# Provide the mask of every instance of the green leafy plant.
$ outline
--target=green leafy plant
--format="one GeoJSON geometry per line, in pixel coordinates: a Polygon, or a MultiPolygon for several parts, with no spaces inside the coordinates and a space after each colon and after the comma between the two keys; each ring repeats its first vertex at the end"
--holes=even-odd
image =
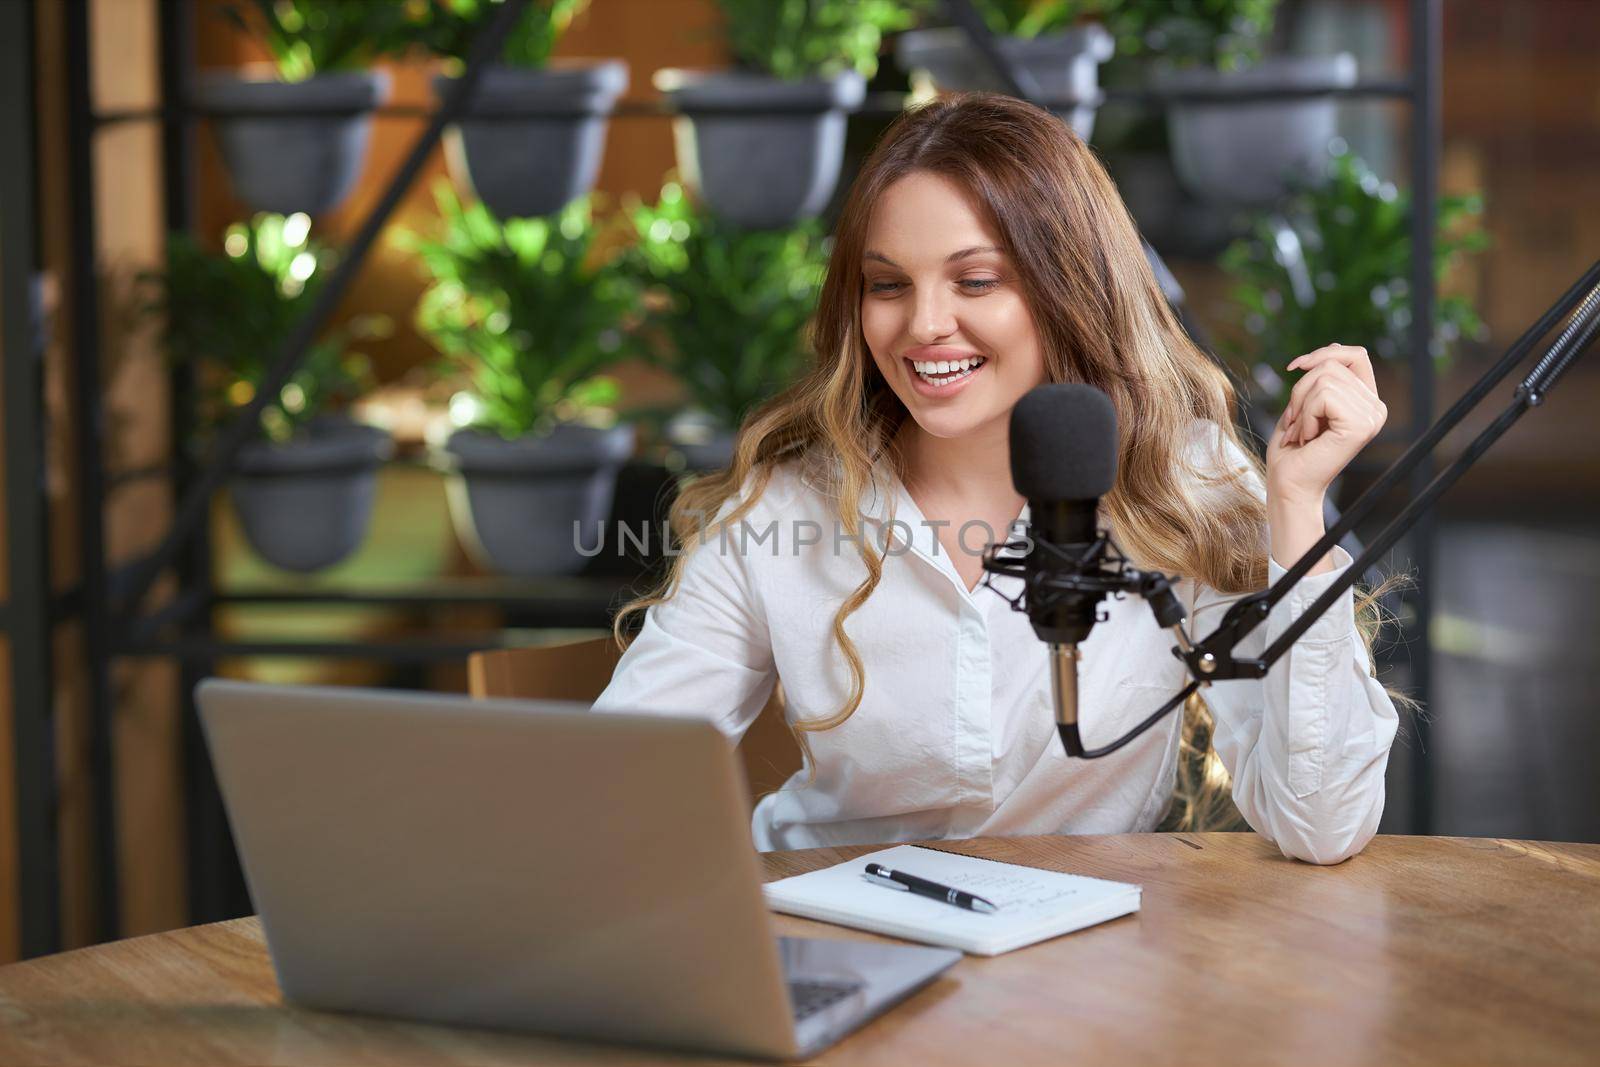
{"type": "Polygon", "coordinates": [[[914,7],[903,0],[718,0],[725,20],[725,34],[738,65],[786,80],[832,75],[844,70],[854,70],[869,78],[876,72],[883,33],[910,27],[915,21],[914,7]]]}
{"type": "Polygon", "coordinates": [[[407,5],[397,0],[238,0],[222,9],[222,14],[242,30],[258,39],[273,56],[280,77],[286,81],[302,81],[322,72],[366,68],[383,55],[403,50],[409,43],[407,5]]]}
{"type": "MultiPolygon", "coordinates": [[[[989,28],[998,35],[1026,38],[1063,31],[1083,21],[1100,21],[1115,38],[1118,58],[1157,55],[1180,64],[1202,63],[1232,70],[1259,58],[1262,43],[1271,32],[1278,0],[973,0],[989,28]]],[[[924,0],[919,10],[932,15],[938,7],[924,0]]]]}
{"type": "MultiPolygon", "coordinates": [[[[449,59],[459,69],[477,35],[492,19],[504,0],[418,0],[410,31],[412,40],[432,53],[449,59]]],[[[587,7],[589,0],[533,0],[508,35],[500,58],[512,66],[538,69],[546,65],[557,41],[575,16],[587,7]]]]}
{"type": "MultiPolygon", "coordinates": [[[[1412,308],[1408,283],[1411,253],[1410,196],[1378,178],[1360,159],[1342,149],[1329,160],[1326,183],[1319,188],[1301,187],[1279,215],[1262,216],[1253,222],[1248,236],[1235,241],[1223,254],[1220,265],[1235,284],[1231,292],[1243,338],[1229,354],[1274,372],[1255,376],[1282,400],[1293,382],[1281,379],[1282,367],[1297,356],[1334,341],[1363,344],[1379,359],[1400,359],[1408,350],[1412,308]]],[[[1481,196],[1444,196],[1439,199],[1433,263],[1435,279],[1443,279],[1457,259],[1487,247],[1487,237],[1480,228],[1481,196]]],[[[1443,363],[1460,337],[1480,336],[1484,328],[1469,299],[1456,293],[1436,300],[1432,352],[1443,363]]]]}
{"type": "Polygon", "coordinates": [[[605,421],[619,396],[616,381],[599,373],[621,358],[622,322],[636,301],[636,288],[612,260],[591,266],[595,232],[589,196],[574,200],[555,216],[499,220],[481,203],[463,205],[447,182],[440,182],[435,191],[442,218],[442,234],[435,240],[407,234],[401,242],[419,253],[432,283],[419,301],[415,323],[445,357],[445,369],[462,373],[467,384],[458,401],[468,410],[461,420],[510,438],[547,431],[563,420],[605,421]]]}
{"type": "MultiPolygon", "coordinates": [[[[143,274],[141,283],[153,290],[144,309],[163,318],[165,344],[170,360],[195,368],[202,428],[210,432],[251,399],[297,320],[304,314],[335,264],[335,253],[310,239],[308,216],[260,214],[226,229],[222,254],[208,251],[186,233],[170,235],[165,270],[143,274]]],[[[348,403],[371,386],[369,360],[347,348],[353,338],[383,336],[390,326],[386,317],[367,314],[323,335],[260,417],[263,431],[270,440],[285,442],[317,416],[348,403]]]]}
{"type": "Polygon", "coordinates": [[[1115,39],[1119,55],[1156,55],[1180,65],[1208,65],[1224,71],[1242,68],[1259,59],[1263,44],[1272,32],[1278,0],[1109,0],[1101,17],[1115,39]]]}
{"type": "Polygon", "coordinates": [[[792,381],[806,359],[805,324],[813,312],[826,264],[826,244],[821,227],[815,221],[780,230],[750,231],[734,228],[694,205],[677,181],[664,184],[657,205],[632,202],[627,209],[638,238],[624,260],[643,288],[644,320],[633,335],[639,356],[677,376],[695,403],[725,429],[736,429],[749,410],[792,381]]]}
{"type": "Polygon", "coordinates": [[[974,5],[991,31],[997,35],[1031,39],[1040,35],[1066,30],[1084,19],[1101,16],[1107,8],[1116,6],[1117,0],[974,0],[974,5]]]}

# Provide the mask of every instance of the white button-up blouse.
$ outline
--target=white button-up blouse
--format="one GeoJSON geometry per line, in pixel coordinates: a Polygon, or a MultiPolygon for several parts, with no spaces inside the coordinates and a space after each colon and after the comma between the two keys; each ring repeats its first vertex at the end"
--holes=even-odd
{"type": "MultiPolygon", "coordinates": [[[[859,707],[841,726],[808,734],[817,776],[808,786],[804,769],[756,806],[752,828],[756,848],[766,850],[993,835],[1149,832],[1162,819],[1174,788],[1182,708],[1112,755],[1092,760],[1067,758],[1055,729],[1045,647],[1026,619],[991,588],[967,589],[937,537],[897,478],[884,472],[884,489],[862,497],[863,533],[887,548],[880,585],[845,624],[865,666],[865,690],[859,707]]],[[[865,578],[865,566],[835,518],[834,504],[812,476],[789,464],[779,467],[746,520],[687,548],[679,587],[672,598],[651,608],[594,710],[707,716],[733,741],[741,738],[781,678],[790,720],[827,717],[845,705],[852,681],[831,629],[836,608],[865,578]]],[[[1248,823],[1290,857],[1331,864],[1357,853],[1375,833],[1384,803],[1384,772],[1398,721],[1393,703],[1371,672],[1348,590],[1261,679],[1222,680],[1201,691],[1216,720],[1212,743],[1233,778],[1233,798],[1248,823]]],[[[1086,748],[1109,743],[1146,717],[1185,685],[1185,669],[1144,600],[1106,600],[1104,618],[1080,647],[1080,728],[1086,748]]],[[[1240,644],[1237,655],[1260,655],[1352,561],[1336,546],[1334,571],[1304,578],[1240,644]]],[[[1195,638],[1209,635],[1234,599],[1187,578],[1176,585],[1195,638]]],[[[1286,570],[1268,556],[1271,581],[1286,570]]]]}

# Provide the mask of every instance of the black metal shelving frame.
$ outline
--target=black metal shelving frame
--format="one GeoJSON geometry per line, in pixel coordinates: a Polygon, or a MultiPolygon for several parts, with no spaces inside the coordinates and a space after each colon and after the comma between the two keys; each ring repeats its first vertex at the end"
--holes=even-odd
{"type": "MultiPolygon", "coordinates": [[[[116,657],[162,656],[179,662],[186,784],[190,911],[195,922],[239,915],[248,905],[192,702],[193,685],[226,656],[346,657],[401,664],[450,661],[503,642],[500,634],[371,642],[218,640],[212,628],[213,611],[229,604],[491,605],[521,611],[523,625],[559,628],[606,625],[625,580],[448,584],[393,590],[215,590],[206,520],[211,496],[223,483],[259,412],[254,406],[238,414],[203,465],[179,457],[169,466],[114,473],[106,471],[100,366],[99,270],[96,256],[95,139],[99,130],[129,122],[159,122],[162,137],[163,207],[169,233],[193,227],[195,126],[206,115],[189,103],[195,61],[193,0],[159,0],[160,103],[151,109],[95,111],[91,88],[89,0],[65,0],[70,267],[67,282],[73,377],[75,475],[82,501],[77,532],[78,585],[60,595],[50,589],[51,537],[46,495],[36,170],[34,2],[0,3],[0,158],[10,161],[0,168],[0,322],[4,345],[5,519],[9,550],[9,599],[0,605],[0,632],[9,637],[21,947],[25,957],[53,952],[60,946],[53,640],[60,623],[80,620],[89,675],[92,804],[97,875],[94,891],[95,934],[105,940],[120,934],[110,665],[116,657]],[[107,493],[152,477],[170,478],[178,505],[172,527],[155,551],[119,569],[107,567],[103,508],[107,493]],[[159,609],[141,615],[142,603],[159,576],[176,577],[177,593],[159,609]]],[[[1331,90],[1270,90],[1221,96],[1109,90],[1106,98],[1158,107],[1177,99],[1240,102],[1313,96],[1390,99],[1410,103],[1412,216],[1411,439],[1416,440],[1434,421],[1434,373],[1429,351],[1436,293],[1432,269],[1439,155],[1442,0],[1409,0],[1410,59],[1407,77],[1331,90]]],[[[527,0],[509,0],[475,46],[455,95],[436,108],[384,107],[379,117],[427,122],[320,296],[293,333],[255,397],[258,406],[285,380],[354,277],[392,210],[467,99],[483,66],[527,0]]],[[[1427,520],[1417,527],[1408,547],[1419,577],[1407,622],[1413,690],[1425,702],[1431,689],[1428,649],[1434,533],[1427,520]]],[[[1433,825],[1425,721],[1418,719],[1412,766],[1411,829],[1426,834],[1433,825]]],[[[949,8],[1017,95],[1038,101],[1025,72],[1007,68],[989,32],[964,3],[949,8]]],[[[173,374],[173,441],[184,442],[191,431],[193,384],[181,369],[173,374]]],[[[859,116],[882,118],[899,111],[899,94],[871,94],[859,116]]],[[[620,106],[618,118],[669,116],[658,104],[620,106]]],[[[1412,474],[1413,494],[1433,477],[1430,463],[1412,474]]]]}

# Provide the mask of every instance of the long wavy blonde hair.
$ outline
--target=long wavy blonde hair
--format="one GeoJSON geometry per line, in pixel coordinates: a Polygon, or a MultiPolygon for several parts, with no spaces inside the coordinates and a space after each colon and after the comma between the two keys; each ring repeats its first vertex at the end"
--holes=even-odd
{"type": "MultiPolygon", "coordinates": [[[[1041,343],[1048,380],[1088,383],[1107,393],[1116,410],[1120,437],[1116,485],[1102,501],[1102,515],[1135,565],[1195,579],[1223,593],[1245,593],[1266,587],[1266,505],[1222,459],[1228,441],[1247,457],[1257,478],[1265,478],[1261,463],[1240,439],[1234,421],[1235,390],[1227,375],[1187,337],[1153,276],[1131,217],[1097,157],[1069,127],[1044,109],[999,93],[951,94],[905,112],[882,135],[847,193],[808,339],[816,360],[796,383],[751,413],[739,431],[731,467],[684,485],[671,507],[669,521],[678,542],[688,546],[731,500],[718,525],[737,523],[759,499],[777,466],[794,459],[831,473],[830,493],[842,528],[854,538],[866,575],[835,611],[831,630],[852,676],[849,698],[834,714],[790,723],[814,782],[816,770],[806,734],[835,728],[858,710],[865,687],[865,667],[844,623],[875,591],[883,573],[883,551],[861,535],[859,502],[881,459],[904,478],[904,463],[893,443],[907,412],[878,371],[862,338],[863,247],[873,206],[886,189],[911,172],[931,172],[956,182],[999,236],[1015,268],[1041,343]],[[1222,429],[1214,464],[1195,466],[1183,454],[1195,419],[1208,419],[1222,429]]],[[[1226,773],[1210,744],[1212,719],[1201,701],[1192,699],[1185,710],[1175,802],[1164,825],[1189,830],[1237,823],[1226,773]]],[[[630,616],[674,595],[687,557],[678,555],[660,589],[627,605],[617,617],[615,632],[621,642],[630,616]]],[[[1369,647],[1380,621],[1376,594],[1362,594],[1357,611],[1369,647]]]]}

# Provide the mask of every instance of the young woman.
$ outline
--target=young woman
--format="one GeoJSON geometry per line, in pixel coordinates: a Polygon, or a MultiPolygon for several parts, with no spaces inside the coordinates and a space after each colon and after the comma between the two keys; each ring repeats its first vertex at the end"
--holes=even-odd
{"type": "MultiPolygon", "coordinates": [[[[802,380],[746,419],[731,470],[694,481],[673,505],[673,528],[685,546],[662,593],[629,606],[647,614],[596,709],[710,716],[730,738],[740,738],[781,678],[788,716],[809,766],[755,808],[752,835],[762,850],[969,836],[1150,831],[1173,796],[1183,717],[1175,713],[1109,758],[1067,759],[1055,730],[1044,648],[1025,617],[980,583],[982,549],[1027,516],[1009,474],[1008,423],[1013,404],[1041,382],[1085,381],[1110,395],[1120,423],[1118,482],[1101,503],[1102,523],[1139,567],[1178,575],[1192,635],[1209,634],[1233,599],[1276,578],[1321,536],[1324,489],[1386,420],[1364,349],[1334,343],[1289,364],[1305,371],[1269,444],[1265,469],[1235,436],[1231,384],[1183,333],[1156,285],[1128,212],[1095,156],[1063,123],[1042,109],[999,94],[964,94],[930,104],[898,118],[867,159],[842,212],[811,335],[817,361],[802,380]]],[[[1291,857],[1331,864],[1358,852],[1377,830],[1397,710],[1370,670],[1366,641],[1349,592],[1262,679],[1218,682],[1203,692],[1236,804],[1249,824],[1291,857]]],[[[1171,638],[1137,597],[1113,602],[1080,650],[1081,729],[1090,748],[1116,738],[1171,697],[1185,680],[1171,638]]],[[[1257,655],[1352,561],[1336,547],[1240,648],[1257,655]]]]}

